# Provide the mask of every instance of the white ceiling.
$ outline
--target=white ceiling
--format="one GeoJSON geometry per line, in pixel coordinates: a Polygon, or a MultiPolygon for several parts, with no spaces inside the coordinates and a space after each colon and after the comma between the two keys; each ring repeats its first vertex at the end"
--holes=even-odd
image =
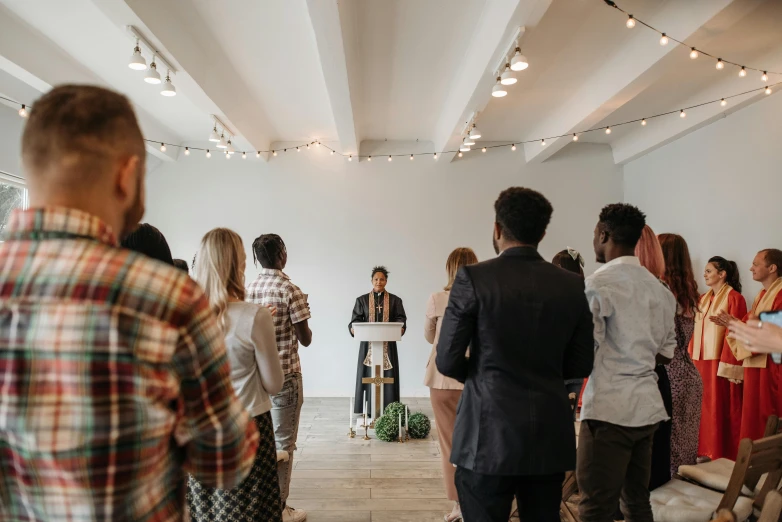
{"type": "MultiPolygon", "coordinates": [[[[65,82],[98,82],[127,94],[135,104],[147,138],[204,147],[214,113],[238,135],[234,141],[240,150],[266,150],[281,142],[294,143],[320,139],[347,153],[357,154],[361,142],[389,141],[403,147],[419,139],[437,150],[453,150],[468,117],[476,111],[484,141],[519,142],[601,127],[737,93],[762,86],[755,72],[740,80],[732,66],[718,72],[709,58],[690,59],[685,48],[658,45],[659,36],[640,25],[627,30],[623,14],[595,0],[120,0],[0,0],[0,92],[26,103],[52,85],[65,82]],[[179,71],[173,78],[179,95],[166,99],[126,66],[133,45],[125,26],[135,25],[179,71]],[[511,34],[524,25],[522,47],[531,64],[503,99],[490,98],[496,66],[509,47],[511,34]],[[19,89],[20,80],[31,89],[19,89]]],[[[727,59],[755,67],[782,70],[782,1],[770,0],[616,0],[621,7],[674,36],[727,59]]],[[[582,135],[580,140],[610,144],[618,163],[628,161],[764,97],[756,93],[733,99],[726,108],[713,105],[689,111],[686,120],[673,115],[642,128],[637,124],[582,135]]],[[[572,142],[569,137],[525,146],[525,161],[544,161],[572,142]]],[[[176,160],[176,150],[163,153],[149,147],[162,160],[176,160]]]]}

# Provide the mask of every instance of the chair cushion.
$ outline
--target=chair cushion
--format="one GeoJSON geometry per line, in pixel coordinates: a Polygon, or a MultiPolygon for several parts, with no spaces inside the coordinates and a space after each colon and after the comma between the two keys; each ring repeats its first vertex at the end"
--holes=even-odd
{"type": "MultiPolygon", "coordinates": [[[[734,461],[723,458],[708,462],[694,465],[684,465],[680,466],[678,472],[680,476],[686,479],[716,490],[724,492],[727,488],[735,463],[734,461]]],[[[759,481],[754,494],[760,491],[765,480],[766,475],[764,474],[759,481]]],[[[753,496],[753,492],[749,490],[746,486],[742,486],[742,494],[748,496],[753,496]]]]}
{"type": "MultiPolygon", "coordinates": [[[[651,492],[651,504],[655,522],[708,522],[716,510],[722,498],[722,494],[685,481],[674,479],[651,492]]],[[[733,510],[739,522],[747,520],[753,511],[752,499],[744,497],[739,497],[733,510]]]]}

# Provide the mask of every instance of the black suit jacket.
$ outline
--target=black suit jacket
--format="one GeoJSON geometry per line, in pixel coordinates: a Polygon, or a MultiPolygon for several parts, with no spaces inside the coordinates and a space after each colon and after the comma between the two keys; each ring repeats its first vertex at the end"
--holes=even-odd
{"type": "Polygon", "coordinates": [[[466,383],[457,413],[451,456],[452,463],[478,473],[490,475],[539,475],[556,473],[574,469],[576,453],[574,425],[569,401],[564,386],[564,379],[587,377],[591,372],[594,356],[593,322],[581,277],[544,261],[533,247],[520,247],[507,250],[495,259],[460,269],[453,285],[443,320],[437,350],[436,364],[440,373],[466,383]],[[464,356],[469,344],[469,358],[464,356]]]}

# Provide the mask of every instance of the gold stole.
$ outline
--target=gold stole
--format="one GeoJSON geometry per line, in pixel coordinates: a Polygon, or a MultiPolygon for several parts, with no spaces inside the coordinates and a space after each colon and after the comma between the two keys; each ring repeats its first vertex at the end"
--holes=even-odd
{"type": "MultiPolygon", "coordinates": [[[[390,322],[390,299],[388,291],[384,292],[383,305],[383,316],[380,322],[390,322]]],[[[377,322],[376,316],[375,293],[370,291],[369,296],[369,322],[377,322]]],[[[384,342],[383,347],[383,370],[391,370],[393,367],[388,356],[388,342],[384,342]]],[[[363,363],[366,366],[371,366],[371,346],[363,363]]]]}
{"type": "Polygon", "coordinates": [[[727,311],[729,294],[732,289],[729,285],[725,284],[715,296],[713,289],[708,291],[701,299],[698,306],[699,311],[696,316],[695,329],[693,336],[693,360],[720,360],[726,328],[718,325],[709,320],[709,316],[716,315],[723,311],[727,311]],[[703,353],[700,352],[703,345],[703,353]]]}
{"type": "MultiPolygon", "coordinates": [[[[737,360],[743,361],[743,367],[756,368],[766,368],[768,356],[767,354],[760,354],[756,355],[749,351],[742,342],[735,339],[728,338],[728,343],[737,360]]],[[[778,294],[782,289],[782,278],[778,278],[769,288],[765,293],[761,292],[756,298],[751,309],[751,314],[758,317],[761,312],[771,311],[778,294]]]]}

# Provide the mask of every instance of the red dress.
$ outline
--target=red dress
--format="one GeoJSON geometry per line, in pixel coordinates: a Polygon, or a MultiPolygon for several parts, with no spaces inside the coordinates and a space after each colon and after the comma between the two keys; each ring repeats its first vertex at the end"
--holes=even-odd
{"type": "Polygon", "coordinates": [[[702,296],[699,305],[700,311],[696,317],[695,332],[690,342],[689,353],[702,378],[703,388],[698,454],[712,459],[723,458],[735,459],[740,439],[739,433],[742,411],[742,400],[743,386],[719,375],[720,370],[732,370],[735,380],[741,380],[743,369],[740,362],[736,360],[725,340],[726,330],[711,323],[709,317],[725,311],[735,317],[743,317],[747,311],[746,301],[742,295],[726,285],[716,296],[712,291],[702,296]],[[698,350],[694,346],[695,341],[699,343],[698,350]]]}
{"type": "MultiPolygon", "coordinates": [[[[773,414],[778,416],[782,415],[782,368],[773,362],[769,356],[765,355],[765,368],[748,367],[745,363],[745,378],[743,396],[743,407],[740,430],[740,438],[750,438],[754,440],[762,438],[768,417],[773,414]]],[[[744,317],[745,322],[752,315],[758,315],[762,311],[771,311],[782,310],[782,292],[778,289],[771,308],[765,306],[763,310],[758,310],[754,306],[752,312],[744,317]]],[[[761,302],[767,290],[762,290],[755,302],[761,302]]]]}

